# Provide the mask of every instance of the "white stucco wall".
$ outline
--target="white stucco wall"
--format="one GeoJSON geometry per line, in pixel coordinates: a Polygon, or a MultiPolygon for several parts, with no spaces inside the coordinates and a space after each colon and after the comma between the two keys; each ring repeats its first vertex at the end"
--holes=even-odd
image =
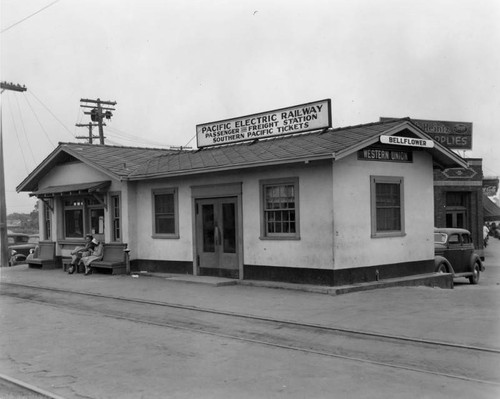
{"type": "Polygon", "coordinates": [[[330,160],[319,163],[302,164],[264,170],[257,173],[245,182],[243,198],[244,202],[244,220],[245,232],[244,236],[245,264],[252,265],[329,269],[333,268],[332,203],[332,173],[330,160]],[[260,193],[259,180],[292,177],[299,177],[299,206],[300,240],[276,240],[260,239],[260,193]]]}
{"type": "MultiPolygon", "coordinates": [[[[433,259],[433,233],[434,213],[432,159],[428,153],[416,151],[412,163],[397,163],[366,161],[359,161],[355,154],[339,161],[324,161],[210,174],[198,176],[138,182],[126,182],[112,181],[109,192],[121,192],[123,241],[129,244],[132,259],[176,261],[193,261],[193,210],[192,187],[221,184],[242,183],[242,204],[243,263],[247,265],[276,266],[323,269],[341,269],[433,259]],[[261,239],[260,180],[297,177],[299,181],[300,240],[271,240],[261,239]],[[405,237],[371,238],[370,175],[385,176],[400,176],[404,179],[405,237]],[[179,203],[179,239],[153,238],[153,213],[152,189],[177,188],[179,203]]],[[[68,184],[111,180],[108,176],[81,163],[72,163],[56,167],[41,180],[39,188],[68,184]]],[[[106,212],[106,241],[110,236],[109,212],[106,212]]],[[[62,217],[62,209],[56,203],[56,218],[62,217]]],[[[62,225],[62,218],[59,224],[54,220],[54,228],[62,225]]]]}
{"type": "Polygon", "coordinates": [[[134,228],[137,239],[136,253],[138,258],[156,260],[193,261],[193,231],[191,187],[200,185],[242,183],[243,243],[243,264],[321,268],[332,268],[332,209],[331,162],[324,162],[320,164],[312,162],[298,166],[273,167],[236,172],[151,182],[139,182],[137,190],[137,215],[134,228]],[[260,180],[294,177],[299,177],[300,213],[300,240],[260,240],[260,180]],[[153,227],[151,190],[170,187],[178,188],[179,204],[179,228],[180,238],[172,239],[152,238],[153,227]]]}
{"type": "MultiPolygon", "coordinates": [[[[63,165],[56,166],[46,175],[40,180],[39,187],[40,188],[51,186],[86,183],[112,180],[109,176],[80,162],[75,162],[73,163],[67,163],[63,165]]],[[[112,185],[110,191],[120,190],[120,186],[112,186],[117,183],[112,181],[112,185]]]]}
{"type": "Polygon", "coordinates": [[[358,160],[356,153],[334,164],[333,174],[335,265],[335,269],[339,269],[426,260],[432,259],[434,255],[433,236],[434,212],[432,158],[427,152],[414,151],[412,163],[401,163],[369,161],[358,160]],[[404,199],[405,237],[371,238],[370,175],[379,176],[399,176],[404,178],[404,199]]]}

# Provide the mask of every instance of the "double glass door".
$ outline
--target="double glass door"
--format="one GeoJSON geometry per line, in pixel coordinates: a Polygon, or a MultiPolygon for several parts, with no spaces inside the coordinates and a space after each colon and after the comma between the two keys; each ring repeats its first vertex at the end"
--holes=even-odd
{"type": "Polygon", "coordinates": [[[202,199],[196,201],[196,234],[198,265],[200,274],[221,276],[226,277],[237,277],[238,273],[238,240],[237,217],[237,198],[227,197],[229,198],[220,198],[202,199]]]}

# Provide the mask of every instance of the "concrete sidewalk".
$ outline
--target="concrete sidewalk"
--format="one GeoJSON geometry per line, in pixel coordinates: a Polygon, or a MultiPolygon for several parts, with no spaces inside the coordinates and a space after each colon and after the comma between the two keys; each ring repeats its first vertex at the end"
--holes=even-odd
{"type": "Polygon", "coordinates": [[[330,287],[305,286],[258,282],[245,282],[241,284],[234,280],[208,277],[155,274],[120,275],[116,276],[99,274],[85,276],[81,274],[69,275],[60,269],[50,270],[31,269],[24,265],[0,268],[0,282],[12,283],[106,295],[116,297],[177,304],[226,312],[240,313],[274,319],[285,320],[374,333],[500,349],[498,306],[500,302],[500,273],[496,273],[497,284],[461,285],[453,289],[395,286],[391,288],[369,290],[365,287],[343,287],[354,290],[347,295],[334,296],[325,294],[330,287]]]}

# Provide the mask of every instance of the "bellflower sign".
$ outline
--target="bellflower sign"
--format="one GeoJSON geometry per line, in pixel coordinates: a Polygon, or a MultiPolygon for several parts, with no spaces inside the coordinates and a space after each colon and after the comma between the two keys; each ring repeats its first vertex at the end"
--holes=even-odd
{"type": "Polygon", "coordinates": [[[386,144],[399,145],[403,146],[420,147],[433,148],[435,143],[431,140],[427,140],[418,138],[405,137],[395,136],[389,136],[381,135],[380,138],[380,142],[386,144]]]}
{"type": "Polygon", "coordinates": [[[331,127],[331,100],[327,99],[318,101],[276,110],[246,116],[237,118],[202,124],[196,126],[197,138],[197,145],[199,148],[203,147],[227,144],[237,142],[271,137],[281,135],[286,135],[327,128],[331,127]]]}
{"type": "MultiPolygon", "coordinates": [[[[410,118],[410,121],[414,123],[433,139],[433,140],[450,149],[468,150],[472,149],[472,136],[473,124],[469,122],[437,121],[438,120],[423,120],[410,118]]],[[[379,121],[388,121],[396,118],[381,117],[379,121]]]]}

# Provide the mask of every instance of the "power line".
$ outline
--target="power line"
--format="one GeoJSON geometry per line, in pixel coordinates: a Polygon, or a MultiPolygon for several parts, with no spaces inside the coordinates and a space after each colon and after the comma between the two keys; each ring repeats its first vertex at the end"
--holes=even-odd
{"type": "Polygon", "coordinates": [[[60,121],[57,117],[41,100],[34,94],[32,90],[30,90],[30,92],[39,103],[57,120],[66,131],[70,134],[73,139],[74,137],[74,136],[64,123],[60,121]]]}
{"type": "Polygon", "coordinates": [[[13,128],[14,128],[15,136],[17,140],[20,150],[24,164],[26,172],[29,173],[29,170],[24,152],[24,150],[20,140],[16,122],[13,114],[12,109],[9,109],[11,118],[12,118],[13,128]]]}
{"type": "Polygon", "coordinates": [[[1,33],[3,33],[7,31],[13,27],[23,22],[39,13],[55,4],[56,3],[60,1],[61,0],[55,0],[55,1],[39,10],[30,15],[11,25],[1,31],[1,33]]]}
{"type": "Polygon", "coordinates": [[[23,134],[25,139],[33,161],[34,166],[35,165],[37,164],[36,159],[33,152],[30,141],[27,134],[25,126],[24,121],[21,115],[22,115],[20,105],[17,96],[15,96],[17,106],[20,117],[21,125],[23,134]]]}
{"type": "Polygon", "coordinates": [[[156,142],[143,138],[131,135],[131,134],[126,133],[114,128],[108,127],[107,131],[107,135],[127,141],[136,143],[152,145],[163,147],[169,147],[170,145],[163,143],[156,142]]]}
{"type": "Polygon", "coordinates": [[[30,102],[29,101],[27,96],[24,96],[25,99],[39,125],[41,129],[52,146],[54,148],[56,147],[50,138],[40,121],[30,102]]]}

